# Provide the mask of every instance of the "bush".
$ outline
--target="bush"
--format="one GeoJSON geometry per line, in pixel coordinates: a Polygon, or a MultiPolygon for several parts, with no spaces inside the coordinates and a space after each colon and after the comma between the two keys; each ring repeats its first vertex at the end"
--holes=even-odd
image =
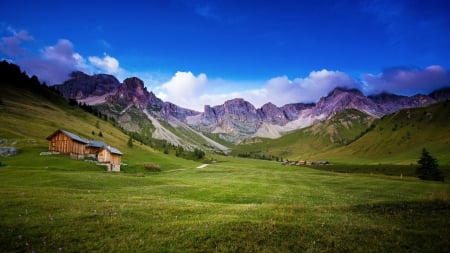
{"type": "Polygon", "coordinates": [[[144,164],[144,167],[147,171],[152,172],[160,172],[161,170],[161,169],[158,165],[152,164],[144,164]]]}

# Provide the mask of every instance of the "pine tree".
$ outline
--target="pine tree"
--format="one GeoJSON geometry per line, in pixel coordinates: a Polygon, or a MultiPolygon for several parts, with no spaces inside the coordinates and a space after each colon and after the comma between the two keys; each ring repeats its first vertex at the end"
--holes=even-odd
{"type": "Polygon", "coordinates": [[[418,161],[419,166],[416,170],[416,173],[419,178],[423,180],[427,180],[444,181],[444,178],[441,172],[438,167],[438,163],[436,159],[430,155],[430,154],[425,148],[422,150],[422,154],[421,157],[418,161]]]}
{"type": "Polygon", "coordinates": [[[132,137],[129,137],[129,139],[127,144],[131,149],[133,146],[133,141],[132,137]]]}

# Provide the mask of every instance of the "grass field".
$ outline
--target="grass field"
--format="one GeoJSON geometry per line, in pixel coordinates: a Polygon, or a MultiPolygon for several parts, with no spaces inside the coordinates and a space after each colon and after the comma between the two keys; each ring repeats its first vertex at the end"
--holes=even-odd
{"type": "MultiPolygon", "coordinates": [[[[363,147],[368,144],[354,142],[350,151],[326,149],[328,153],[324,159],[338,165],[313,168],[293,166],[282,166],[275,162],[236,158],[217,155],[207,157],[218,161],[201,169],[197,168],[201,163],[163,154],[137,142],[131,148],[127,144],[129,137],[111,124],[68,104],[64,99],[46,91],[40,94],[19,86],[0,84],[0,139],[3,145],[16,147],[20,153],[15,156],[0,159],[0,252],[450,252],[450,183],[426,182],[413,177],[413,169],[408,164],[417,160],[420,153],[413,150],[406,154],[387,156],[383,150],[371,158],[363,147]],[[122,161],[127,164],[120,173],[107,173],[103,167],[87,162],[72,160],[64,156],[40,156],[39,153],[48,149],[45,138],[60,127],[84,137],[102,140],[124,152],[122,161]],[[159,172],[146,171],[145,167],[158,168],[159,172]],[[385,165],[385,161],[405,166],[385,165]],[[363,165],[382,163],[379,167],[363,165]]],[[[389,121],[379,125],[369,135],[374,144],[380,134],[386,141],[377,146],[395,141],[400,151],[407,145],[426,142],[435,144],[428,149],[444,164],[449,164],[447,114],[435,114],[433,110],[416,114],[422,124],[410,123],[408,116],[396,126],[389,121]],[[411,130],[419,127],[425,134],[416,137],[411,130]],[[441,122],[431,131],[427,126],[433,120],[441,122]],[[442,133],[438,137],[433,132],[442,133]]],[[[280,146],[302,157],[302,146],[284,137],[280,146]]],[[[445,167],[444,174],[449,175],[449,168],[445,167]]],[[[301,133],[299,137],[314,137],[301,133]]]]}
{"type": "Polygon", "coordinates": [[[182,160],[154,161],[161,166],[162,172],[152,173],[139,169],[137,164],[128,168],[124,166],[122,173],[106,173],[103,168],[86,162],[71,160],[62,156],[38,156],[42,145],[23,150],[18,156],[1,159],[5,166],[0,167],[0,252],[363,252],[447,252],[450,248],[450,187],[449,183],[426,182],[410,177],[336,173],[295,166],[283,166],[273,162],[217,156],[218,162],[201,169],[195,168],[201,164],[182,160]]]}

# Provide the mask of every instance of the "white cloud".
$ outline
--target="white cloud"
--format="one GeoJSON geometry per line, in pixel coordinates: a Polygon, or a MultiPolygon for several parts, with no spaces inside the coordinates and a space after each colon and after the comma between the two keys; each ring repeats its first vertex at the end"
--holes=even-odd
{"type": "Polygon", "coordinates": [[[199,109],[197,104],[198,98],[202,93],[204,89],[208,82],[208,79],[206,75],[202,73],[197,76],[190,72],[183,72],[179,71],[167,82],[162,85],[157,89],[161,91],[157,94],[161,99],[170,101],[182,107],[199,109]]]}
{"type": "Polygon", "coordinates": [[[0,53],[4,54],[10,57],[15,57],[21,55],[25,53],[25,49],[22,46],[23,43],[27,41],[32,41],[33,37],[25,30],[21,30],[18,32],[13,28],[9,25],[6,30],[10,33],[11,33],[11,36],[2,37],[0,41],[0,53]]]}
{"type": "Polygon", "coordinates": [[[41,51],[41,55],[38,57],[27,58],[18,60],[19,65],[29,74],[38,76],[40,80],[52,84],[61,83],[66,80],[71,72],[75,70],[80,70],[87,67],[85,64],[84,58],[73,50],[73,45],[69,40],[61,39],[55,45],[46,47],[41,51]]]}
{"type": "Polygon", "coordinates": [[[106,54],[105,53],[103,58],[102,58],[95,56],[90,56],[88,59],[91,64],[100,71],[109,74],[119,74],[124,71],[121,69],[119,65],[119,61],[117,59],[106,54]]]}
{"type": "Polygon", "coordinates": [[[410,68],[394,68],[388,69],[376,75],[372,74],[367,74],[363,75],[363,89],[366,94],[374,94],[382,92],[387,92],[404,95],[413,95],[420,92],[427,93],[439,88],[450,85],[450,72],[442,67],[437,65],[432,65],[424,69],[410,68]]]}
{"type": "Polygon", "coordinates": [[[20,65],[24,71],[31,75],[36,75],[42,81],[52,84],[56,84],[61,83],[68,79],[70,73],[76,70],[82,71],[91,74],[96,72],[120,75],[125,72],[119,65],[119,61],[115,58],[106,54],[102,58],[95,56],[88,57],[89,62],[79,53],[74,51],[74,47],[71,41],[66,39],[61,39],[54,45],[47,46],[40,50],[39,55],[28,55],[24,56],[26,49],[22,46],[22,42],[34,39],[28,32],[22,30],[17,32],[11,28],[7,28],[14,36],[1,38],[0,47],[0,53],[12,57],[12,61],[20,65]]]}
{"type": "Polygon", "coordinates": [[[322,70],[311,72],[308,77],[291,80],[285,76],[273,78],[256,86],[252,83],[253,88],[249,88],[248,83],[242,82],[229,82],[221,79],[209,80],[204,73],[196,76],[189,72],[178,72],[167,82],[156,89],[160,92],[157,95],[163,100],[172,102],[183,107],[202,111],[205,105],[218,105],[228,100],[235,98],[242,98],[252,103],[256,107],[260,107],[264,104],[270,102],[280,106],[290,103],[307,102],[316,102],[320,97],[325,95],[336,87],[345,87],[352,88],[357,86],[357,82],[343,72],[335,71],[322,70]],[[229,87],[225,91],[223,87],[229,87]]]}
{"type": "Polygon", "coordinates": [[[256,106],[259,107],[268,102],[271,102],[278,106],[281,106],[289,103],[308,102],[316,102],[320,97],[324,96],[336,87],[343,87],[352,88],[357,86],[357,82],[345,73],[337,71],[329,71],[324,69],[319,71],[312,71],[306,78],[295,78],[294,80],[290,80],[287,76],[277,77],[268,80],[262,88],[247,91],[242,93],[242,95],[256,106]]]}

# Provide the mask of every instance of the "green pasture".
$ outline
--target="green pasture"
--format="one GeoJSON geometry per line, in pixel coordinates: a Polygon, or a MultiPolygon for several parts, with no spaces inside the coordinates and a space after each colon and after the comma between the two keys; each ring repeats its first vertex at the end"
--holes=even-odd
{"type": "Polygon", "coordinates": [[[377,174],[361,174],[337,173],[296,166],[283,166],[274,162],[218,156],[213,158],[218,161],[202,169],[196,168],[201,164],[160,154],[144,153],[135,155],[136,163],[123,167],[121,173],[109,173],[103,168],[87,162],[71,160],[63,156],[39,156],[38,151],[46,146],[37,146],[22,149],[18,156],[0,159],[5,166],[0,167],[0,252],[366,252],[446,252],[450,247],[450,185],[446,183],[421,181],[413,177],[388,176],[377,174]],[[150,162],[160,165],[162,171],[157,173],[146,172],[141,165],[150,162]]]}

